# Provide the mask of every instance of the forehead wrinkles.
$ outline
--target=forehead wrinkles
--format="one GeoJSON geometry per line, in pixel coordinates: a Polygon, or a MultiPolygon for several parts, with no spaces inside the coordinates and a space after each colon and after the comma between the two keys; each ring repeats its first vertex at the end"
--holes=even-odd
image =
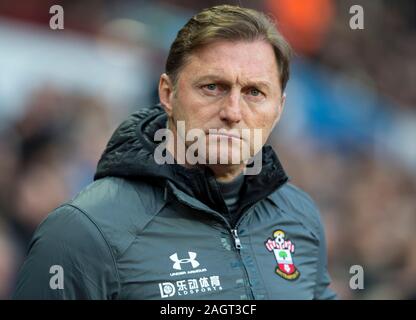
{"type": "Polygon", "coordinates": [[[189,76],[193,78],[203,76],[207,74],[217,75],[224,78],[234,79],[234,82],[238,77],[241,81],[248,82],[253,79],[273,81],[279,81],[279,78],[276,59],[271,45],[262,41],[254,42],[216,42],[209,46],[205,46],[196,50],[188,57],[187,62],[183,67],[183,71],[189,76]]]}

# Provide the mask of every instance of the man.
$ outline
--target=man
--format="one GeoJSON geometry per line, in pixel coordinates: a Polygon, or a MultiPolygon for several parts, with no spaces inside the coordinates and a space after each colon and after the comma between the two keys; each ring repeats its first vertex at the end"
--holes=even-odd
{"type": "Polygon", "coordinates": [[[19,299],[32,298],[73,299],[327,299],[335,297],[328,287],[330,282],[327,270],[325,237],[318,211],[306,194],[290,184],[278,159],[271,147],[263,145],[282,114],[285,97],[283,93],[289,76],[290,48],[273,24],[262,14],[253,10],[225,5],[204,10],[191,19],[179,32],[170,50],[166,65],[166,72],[160,76],[159,91],[161,105],[135,113],[115,131],[99,163],[94,182],[69,202],[56,209],[39,227],[31,243],[27,260],[22,268],[14,297],[19,299]],[[250,167],[246,161],[255,155],[262,155],[257,174],[245,174],[250,167]],[[164,129],[172,133],[161,143],[159,132],[164,129]],[[198,142],[187,138],[191,132],[198,142]],[[201,161],[192,161],[194,155],[201,161]]]}

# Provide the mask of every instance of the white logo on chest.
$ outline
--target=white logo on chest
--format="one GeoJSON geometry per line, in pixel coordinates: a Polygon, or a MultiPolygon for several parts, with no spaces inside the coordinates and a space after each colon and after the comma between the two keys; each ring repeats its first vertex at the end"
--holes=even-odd
{"type": "Polygon", "coordinates": [[[185,264],[190,263],[193,269],[197,268],[200,264],[196,259],[197,254],[194,252],[188,252],[188,254],[189,258],[181,259],[178,258],[178,254],[176,253],[172,254],[169,258],[174,262],[173,267],[173,269],[178,270],[182,270],[181,264],[185,264]]]}

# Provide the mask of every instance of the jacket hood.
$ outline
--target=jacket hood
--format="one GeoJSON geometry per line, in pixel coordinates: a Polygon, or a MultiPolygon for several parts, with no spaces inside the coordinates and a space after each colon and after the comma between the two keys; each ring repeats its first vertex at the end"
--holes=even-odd
{"type": "MultiPolygon", "coordinates": [[[[227,209],[220,193],[213,172],[206,166],[187,168],[178,164],[170,164],[158,165],[154,159],[154,151],[159,143],[153,140],[154,134],[158,129],[166,128],[167,114],[159,105],[149,108],[145,108],[134,113],[116,129],[109,141],[99,161],[94,178],[96,180],[109,176],[120,177],[132,180],[141,180],[164,187],[167,181],[171,181],[177,188],[204,203],[211,208],[220,212],[227,209]]],[[[243,187],[239,212],[247,207],[267,196],[287,182],[288,178],[273,149],[269,146],[264,146],[262,150],[262,167],[259,175],[246,175],[243,187]]]]}

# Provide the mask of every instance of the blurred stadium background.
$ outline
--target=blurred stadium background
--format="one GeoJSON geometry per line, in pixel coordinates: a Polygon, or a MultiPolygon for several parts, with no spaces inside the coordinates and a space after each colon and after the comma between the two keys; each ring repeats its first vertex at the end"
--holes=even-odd
{"type": "Polygon", "coordinates": [[[320,207],[327,232],[330,270],[334,288],[342,299],[416,299],[416,1],[302,0],[222,1],[168,0],[164,1],[34,0],[26,1],[0,0],[0,299],[8,299],[34,229],[51,210],[74,195],[92,180],[96,164],[113,130],[130,112],[157,102],[157,84],[170,44],[179,28],[195,13],[203,8],[222,3],[237,4],[265,11],[277,18],[281,29],[296,50],[284,114],[271,140],[293,182],[311,194],[320,207]],[[362,265],[365,273],[365,290],[349,289],[349,268],[353,265],[362,265]],[[349,9],[354,3],[364,7],[365,21],[364,30],[351,30],[349,9]],[[49,7],[58,3],[64,7],[64,30],[51,30],[49,7]]]}

